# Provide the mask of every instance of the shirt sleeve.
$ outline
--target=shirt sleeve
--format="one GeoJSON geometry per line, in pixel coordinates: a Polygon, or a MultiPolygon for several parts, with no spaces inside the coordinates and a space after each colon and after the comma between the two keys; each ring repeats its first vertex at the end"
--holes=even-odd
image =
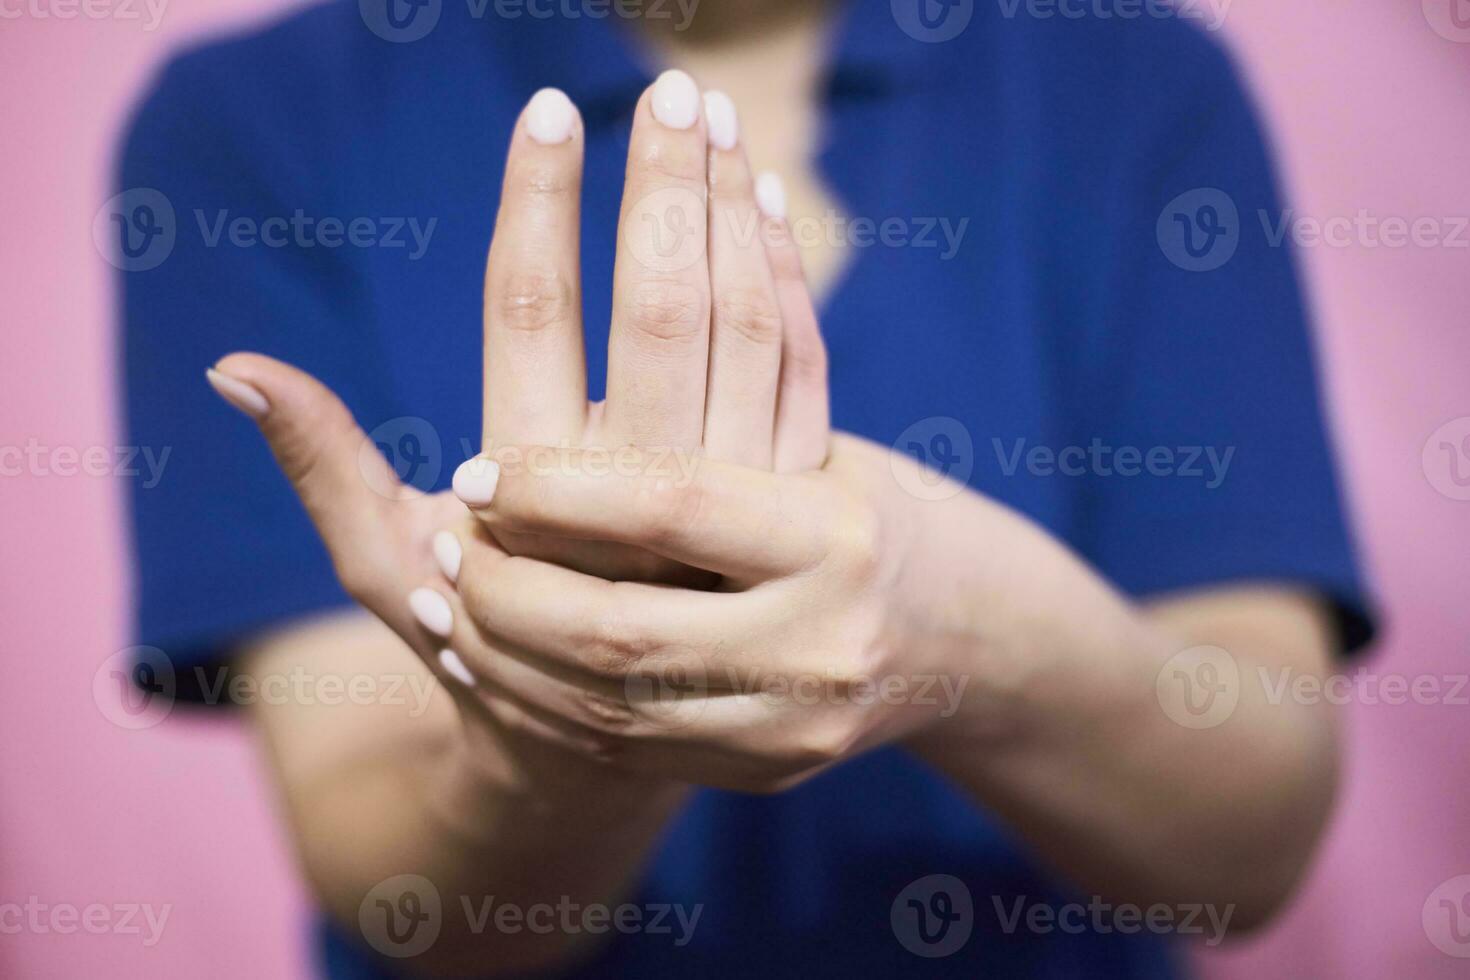
{"type": "Polygon", "coordinates": [[[350,275],[330,250],[295,246],[282,222],[297,212],[334,214],[311,180],[312,168],[269,121],[275,110],[238,90],[242,83],[215,68],[206,51],[170,64],[136,113],[120,154],[114,230],[131,234],[130,246],[111,257],[120,270],[122,378],[129,443],[168,456],[156,485],[134,488],[129,510],[136,561],[136,629],[139,642],[162,651],[174,670],[180,697],[198,697],[200,683],[237,640],[265,626],[348,603],[315,531],[255,427],[211,392],[203,371],[232,350],[261,350],[310,370],[356,407],[382,403],[384,384],[369,326],[350,275]],[[272,244],[233,234],[231,224],[242,217],[264,232],[266,218],[276,218],[272,244]]]}
{"type": "Polygon", "coordinates": [[[1373,621],[1356,566],[1323,416],[1307,318],[1288,238],[1275,237],[1283,214],[1261,129],[1225,55],[1203,44],[1192,75],[1133,143],[1138,157],[1126,166],[1133,183],[1114,216],[1121,237],[1116,264],[1107,269],[1105,314],[1088,339],[1079,446],[1087,451],[1086,468],[1082,552],[1130,594],[1145,595],[1236,581],[1268,581],[1308,587],[1328,599],[1337,615],[1343,649],[1353,651],[1371,640],[1373,621]]]}

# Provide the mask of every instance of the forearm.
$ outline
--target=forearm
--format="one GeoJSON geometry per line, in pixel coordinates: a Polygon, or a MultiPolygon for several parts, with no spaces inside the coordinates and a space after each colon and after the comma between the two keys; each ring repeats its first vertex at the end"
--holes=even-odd
{"type": "MultiPolygon", "coordinates": [[[[1312,670],[1320,650],[1282,650],[1260,643],[1256,631],[1236,629],[1229,617],[1152,615],[1126,600],[1053,539],[1027,522],[986,520],[982,510],[996,505],[969,494],[956,499],[923,540],[911,568],[924,582],[911,593],[932,597],[917,620],[916,641],[942,647],[946,661],[971,676],[970,693],[956,714],[914,741],[914,747],[1019,829],[1044,856],[1080,884],[1110,898],[1142,903],[1208,902],[1234,908],[1234,925],[1248,925],[1269,915],[1295,884],[1328,812],[1335,784],[1335,733],[1330,707],[1267,699],[1259,668],[1297,664],[1312,670]],[[1206,643],[1226,646],[1238,667],[1238,701],[1231,710],[1224,702],[1195,729],[1178,723],[1178,708],[1161,700],[1159,675],[1180,651],[1206,643]],[[1005,602],[996,602],[995,562],[975,561],[975,555],[1004,555],[1005,602]],[[995,539],[1000,526],[1009,540],[995,539]]],[[[1310,629],[1298,631],[1301,645],[1309,648],[1321,641],[1310,629]]]]}
{"type": "MultiPolygon", "coordinates": [[[[411,971],[445,975],[517,974],[562,964],[584,953],[596,934],[562,927],[562,915],[529,920],[532,908],[614,906],[625,896],[659,831],[682,797],[680,790],[618,776],[613,769],[552,754],[550,747],[526,746],[518,756],[480,724],[461,725],[443,687],[435,687],[428,711],[420,717],[391,716],[378,704],[350,733],[322,718],[302,717],[301,708],[262,707],[263,727],[287,803],[300,860],[320,902],[348,933],[383,943],[387,934],[364,935],[384,921],[387,910],[372,908],[360,919],[365,903],[398,904],[405,890],[382,882],[412,874],[430,883],[440,902],[439,934],[429,948],[403,961],[411,971]]],[[[360,632],[343,635],[311,631],[287,639],[288,647],[309,649],[314,663],[330,664],[339,645],[352,645],[355,675],[389,655],[369,648],[360,632]]],[[[276,650],[250,660],[254,672],[280,669],[297,655],[276,650]]],[[[397,643],[373,623],[371,644],[397,643]]],[[[392,650],[394,671],[413,662],[392,650]]]]}
{"type": "Polygon", "coordinates": [[[432,882],[441,902],[441,930],[433,947],[409,962],[426,973],[456,975],[519,974],[566,962],[588,952],[597,935],[562,927],[560,918],[529,919],[531,908],[615,906],[622,901],[671,809],[671,801],[619,800],[585,791],[554,797],[486,782],[461,759],[462,747],[408,745],[390,760],[379,755],[343,769],[305,794],[299,836],[308,871],[320,897],[340,922],[357,931],[363,898],[380,882],[408,871],[432,882]],[[501,909],[515,909],[504,926],[497,917],[501,909]]]}

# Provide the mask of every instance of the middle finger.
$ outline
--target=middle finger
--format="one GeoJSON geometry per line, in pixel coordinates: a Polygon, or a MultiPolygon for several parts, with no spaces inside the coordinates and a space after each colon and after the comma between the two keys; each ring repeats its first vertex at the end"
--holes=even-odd
{"type": "Polygon", "coordinates": [[[614,444],[691,448],[699,446],[703,431],[709,339],[710,286],[706,252],[707,140],[699,89],[683,71],[666,71],[644,94],[636,110],[628,158],[615,271],[608,358],[607,401],[603,418],[606,440],[614,444]]]}

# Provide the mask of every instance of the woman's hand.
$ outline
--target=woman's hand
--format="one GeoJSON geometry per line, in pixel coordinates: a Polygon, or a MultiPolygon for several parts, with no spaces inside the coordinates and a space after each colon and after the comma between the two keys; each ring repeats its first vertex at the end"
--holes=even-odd
{"type": "Polygon", "coordinates": [[[750,791],[780,791],[867,747],[922,732],[957,710],[966,685],[965,670],[942,660],[940,648],[908,643],[910,560],[921,502],[905,495],[893,477],[891,453],[852,437],[838,437],[822,471],[786,475],[704,459],[686,481],[661,473],[655,453],[628,447],[616,472],[581,450],[529,447],[504,448],[505,465],[482,461],[495,490],[475,511],[493,532],[613,541],[723,575],[724,590],[708,592],[602,579],[538,560],[505,555],[483,533],[464,537],[450,648],[480,651],[486,637],[506,656],[464,656],[469,671],[521,707],[501,721],[563,742],[572,750],[640,774],[750,791]]]}
{"type": "MultiPolygon", "coordinates": [[[[576,111],[560,92],[538,92],[516,125],[486,277],[485,330],[485,448],[512,442],[607,448],[633,443],[655,448],[676,467],[695,465],[704,456],[737,460],[756,468],[802,469],[821,465],[828,441],[825,354],[795,248],[783,230],[779,206],[762,219],[729,100],[701,97],[686,76],[670,72],[646,93],[636,109],[619,241],[606,403],[587,405],[577,258],[583,133],[576,111]]],[[[256,354],[235,354],[221,360],[209,378],[222,395],[256,419],[321,533],[347,591],[392,627],[456,691],[473,735],[504,743],[511,736],[495,717],[521,720],[527,711],[503,690],[476,681],[465,665],[515,656],[483,640],[446,652],[438,633],[447,631],[459,560],[457,541],[471,539],[479,525],[449,493],[426,496],[402,485],[332,392],[295,368],[256,354]]],[[[637,548],[506,531],[497,539],[480,531],[479,546],[536,555],[586,572],[635,579],[692,579],[689,568],[637,548]]],[[[510,753],[486,753],[507,780],[529,767],[553,774],[557,767],[535,765],[547,743],[522,737],[510,753]]],[[[485,489],[473,460],[455,478],[460,494],[472,500],[485,489]]],[[[572,725],[554,729],[561,740],[593,734],[572,725]]]]}

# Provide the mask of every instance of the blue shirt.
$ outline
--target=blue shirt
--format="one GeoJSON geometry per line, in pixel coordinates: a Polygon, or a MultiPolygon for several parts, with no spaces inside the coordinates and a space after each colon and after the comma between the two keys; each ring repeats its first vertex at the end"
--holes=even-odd
{"type": "MultiPolygon", "coordinates": [[[[824,73],[821,172],[842,202],[853,262],[823,306],[835,425],[926,458],[1048,527],[1123,590],[1138,596],[1244,580],[1271,580],[1316,589],[1335,605],[1348,648],[1369,635],[1324,431],[1303,305],[1290,254],[1264,234],[1259,217],[1280,213],[1268,152],[1228,60],[1203,32],[1169,17],[1029,17],[1027,5],[958,4],[972,19],[949,41],[899,0],[855,0],[844,9],[824,73]]],[[[237,348],[263,351],[310,370],[338,392],[411,483],[436,490],[479,444],[481,281],[508,136],[526,98],[544,84],[563,87],[582,108],[588,130],[583,252],[590,389],[601,397],[618,205],[632,106],[650,76],[615,18],[496,16],[497,7],[429,0],[417,16],[439,16],[424,36],[365,2],[321,5],[248,36],[208,45],[172,60],[135,116],[122,157],[125,337],[127,416],[134,444],[173,449],[165,479],[133,496],[140,640],[164,650],[186,694],[194,673],[252,630],[347,602],[321,544],[258,434],[207,390],[202,369],[237,348]]],[[[642,885],[641,902],[703,906],[692,941],[678,948],[669,934],[616,935],[589,975],[682,976],[930,975],[1130,978],[1174,975],[1176,954],[1165,940],[1082,924],[1041,930],[1009,924],[1014,908],[1089,901],[1040,869],[1017,837],[902,750],[875,751],[778,798],[702,790],[671,827],[642,885]],[[904,889],[930,875],[952,875],[970,895],[969,938],[948,956],[928,956],[917,915],[959,908],[953,884],[942,903],[904,889]]],[[[392,976],[359,939],[323,926],[323,967],[333,978],[392,976]]]]}

